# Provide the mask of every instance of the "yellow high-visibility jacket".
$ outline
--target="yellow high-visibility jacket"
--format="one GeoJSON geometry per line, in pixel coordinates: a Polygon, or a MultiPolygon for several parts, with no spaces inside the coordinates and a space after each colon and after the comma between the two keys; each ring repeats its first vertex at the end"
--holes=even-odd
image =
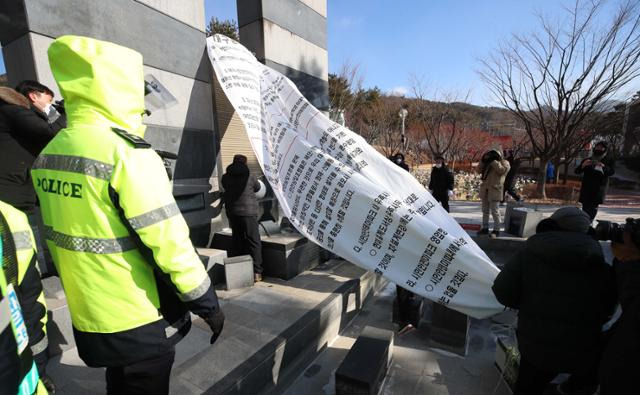
{"type": "MultiPolygon", "coordinates": [[[[23,307],[23,314],[28,331],[30,348],[34,356],[42,355],[39,362],[44,365],[47,359],[45,354],[48,346],[48,339],[46,333],[47,314],[45,298],[36,260],[37,256],[34,237],[26,215],[21,211],[5,203],[0,200],[0,212],[7,222],[11,238],[15,246],[17,261],[17,287],[21,296],[23,307]]],[[[44,373],[44,366],[39,366],[41,373],[44,373]]]]}
{"type": "Polygon", "coordinates": [[[68,124],[45,148],[32,167],[32,178],[41,206],[47,242],[66,294],[79,355],[88,366],[121,366],[154,357],[168,351],[188,332],[190,325],[187,309],[203,317],[211,316],[219,307],[209,277],[190,240],[188,227],[176,204],[162,160],[143,139],[144,84],[142,56],[133,50],[110,43],[84,37],[64,36],[52,42],[48,52],[51,69],[65,101],[68,124]]]}
{"type": "Polygon", "coordinates": [[[0,382],[3,392],[21,395],[46,394],[46,389],[39,380],[38,370],[33,355],[34,350],[42,354],[46,349],[46,336],[43,329],[46,318],[46,312],[39,273],[34,258],[34,241],[25,215],[18,210],[0,201],[0,382]]]}

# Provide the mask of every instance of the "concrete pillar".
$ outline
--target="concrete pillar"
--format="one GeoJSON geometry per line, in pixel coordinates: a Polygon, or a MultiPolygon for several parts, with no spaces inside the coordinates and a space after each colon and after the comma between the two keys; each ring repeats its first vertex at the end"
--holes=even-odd
{"type": "MultiPolygon", "coordinates": [[[[327,0],[243,0],[237,2],[240,42],[255,54],[258,60],[283,74],[293,81],[304,96],[316,107],[327,112],[329,107],[328,90],[328,65],[326,17],[327,0]]],[[[214,80],[214,91],[218,128],[221,141],[221,170],[223,171],[237,153],[247,155],[249,168],[254,174],[261,176],[262,172],[250,145],[243,125],[218,83],[214,80]]],[[[280,217],[279,205],[273,194],[269,193],[260,203],[259,219],[279,221],[280,217]]]]}
{"type": "Polygon", "coordinates": [[[145,73],[151,73],[172,92],[180,104],[166,110],[155,112],[144,120],[148,127],[145,138],[157,149],[178,154],[178,159],[174,164],[174,195],[191,229],[192,239],[197,246],[204,246],[208,240],[212,218],[219,214],[210,204],[217,198],[217,179],[216,158],[219,151],[219,140],[214,124],[210,66],[205,50],[205,16],[203,0],[185,0],[181,1],[163,0],[0,0],[0,38],[10,86],[14,86],[23,79],[35,79],[48,86],[60,97],[49,67],[46,51],[51,42],[57,37],[67,34],[82,35],[112,42],[137,50],[144,57],[145,73]]]}
{"type": "Polygon", "coordinates": [[[328,92],[328,63],[327,40],[327,0],[238,0],[238,16],[240,39],[241,43],[251,50],[261,62],[285,75],[297,85],[303,95],[318,109],[327,111],[329,107],[328,92]]]}

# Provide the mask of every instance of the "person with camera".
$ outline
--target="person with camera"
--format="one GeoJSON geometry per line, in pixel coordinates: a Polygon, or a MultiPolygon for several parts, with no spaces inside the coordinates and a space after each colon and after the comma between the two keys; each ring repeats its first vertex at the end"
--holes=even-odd
{"type": "Polygon", "coordinates": [[[600,395],[612,395],[637,394],[639,386],[636,376],[640,370],[640,299],[640,219],[628,219],[624,226],[615,226],[607,238],[612,239],[612,249],[615,257],[614,264],[619,302],[622,310],[622,314],[611,330],[612,334],[603,355],[600,367],[600,395]]]}
{"type": "Polygon", "coordinates": [[[506,176],[510,168],[509,162],[503,159],[499,150],[493,149],[484,154],[481,160],[480,167],[481,177],[482,181],[480,189],[480,195],[482,202],[482,211],[483,215],[482,222],[482,227],[477,235],[484,235],[489,234],[489,213],[491,212],[494,222],[494,227],[491,235],[497,237],[499,234],[501,219],[499,209],[499,204],[503,197],[503,188],[506,176]]]}
{"type": "Polygon", "coordinates": [[[592,220],[596,217],[598,210],[598,206],[603,203],[605,198],[609,177],[615,173],[613,163],[605,158],[607,152],[608,146],[606,142],[602,141],[595,144],[592,156],[583,160],[575,170],[575,174],[583,176],[580,190],[579,201],[582,205],[582,209],[589,214],[592,220]]]}
{"type": "Polygon", "coordinates": [[[616,299],[613,272],[605,261],[601,245],[591,234],[591,221],[588,215],[577,207],[563,207],[538,224],[535,235],[528,239],[524,247],[510,259],[495,279],[492,289],[498,301],[508,307],[518,310],[517,338],[521,357],[518,378],[515,385],[515,394],[541,394],[553,379],[560,373],[571,373],[570,378],[560,385],[559,392],[565,394],[594,393],[597,388],[597,371],[603,346],[602,326],[606,323],[614,310],[616,299]]]}

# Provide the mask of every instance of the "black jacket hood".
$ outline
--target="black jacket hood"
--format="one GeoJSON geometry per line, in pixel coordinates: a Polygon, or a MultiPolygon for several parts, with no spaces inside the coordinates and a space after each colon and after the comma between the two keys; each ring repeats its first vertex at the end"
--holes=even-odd
{"type": "Polygon", "coordinates": [[[250,171],[247,165],[243,163],[235,162],[234,162],[229,165],[228,165],[226,169],[226,173],[233,176],[245,175],[249,175],[250,171]]]}
{"type": "Polygon", "coordinates": [[[596,259],[589,259],[597,257],[602,260],[603,253],[600,245],[590,234],[567,231],[549,231],[536,234],[528,239],[526,248],[531,254],[541,258],[540,262],[544,264],[550,264],[559,266],[568,271],[585,270],[585,265],[589,265],[592,262],[601,262],[596,259]]]}

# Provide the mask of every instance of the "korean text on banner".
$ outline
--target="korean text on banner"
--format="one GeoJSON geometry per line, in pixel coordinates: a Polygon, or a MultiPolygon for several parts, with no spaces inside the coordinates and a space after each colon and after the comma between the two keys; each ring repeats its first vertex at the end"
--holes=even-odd
{"type": "Polygon", "coordinates": [[[483,318],[504,310],[494,296],[490,288],[499,270],[458,224],[411,175],[385,158],[358,135],[329,119],[306,100],[291,81],[281,74],[262,64],[242,45],[222,35],[215,35],[207,39],[207,50],[216,75],[225,93],[242,120],[259,163],[277,198],[284,214],[300,232],[313,242],[362,267],[374,271],[406,289],[476,318],[483,318]]]}

